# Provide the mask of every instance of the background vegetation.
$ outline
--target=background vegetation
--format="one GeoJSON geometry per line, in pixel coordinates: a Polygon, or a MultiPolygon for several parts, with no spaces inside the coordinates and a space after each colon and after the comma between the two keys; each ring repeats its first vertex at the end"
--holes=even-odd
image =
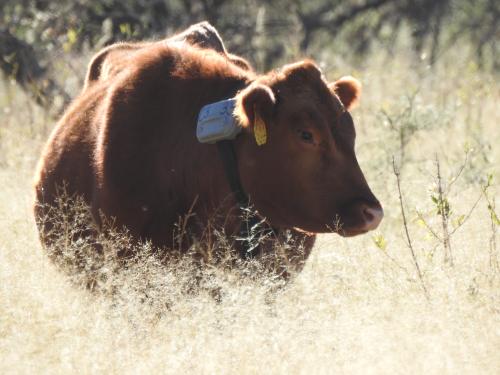
{"type": "MultiPolygon", "coordinates": [[[[139,372],[194,373],[500,373],[500,270],[498,249],[500,154],[500,122],[497,48],[499,7],[496,1],[397,1],[385,0],[284,2],[242,1],[4,1],[0,7],[0,66],[3,72],[0,84],[0,373],[135,373],[139,372]],[[218,28],[230,51],[249,59],[260,72],[308,56],[317,60],[330,80],[351,73],[365,84],[361,105],[352,112],[358,129],[357,154],[370,184],[385,207],[386,216],[378,232],[346,240],[334,235],[322,235],[305,270],[286,286],[258,268],[258,264],[244,264],[232,269],[209,267],[201,271],[186,259],[163,268],[141,248],[136,262],[120,269],[112,260],[104,264],[100,292],[90,293],[55,268],[41,249],[32,217],[32,179],[35,163],[61,109],[80,89],[88,61],[99,48],[114,41],[161,38],[205,18],[218,28]]],[[[70,254],[78,244],[67,247],[70,254]]],[[[117,235],[116,242],[127,240],[117,235]]]]}
{"type": "Polygon", "coordinates": [[[432,66],[443,54],[455,49],[469,54],[481,68],[498,72],[498,47],[500,6],[496,0],[352,0],[276,1],[248,0],[99,0],[4,0],[0,8],[0,67],[7,75],[15,78],[42,105],[60,110],[74,93],[53,77],[62,69],[80,70],[67,61],[63,64],[60,54],[71,55],[91,52],[119,40],[162,38],[201,20],[207,20],[215,25],[223,35],[229,49],[237,54],[244,54],[259,70],[268,70],[292,56],[317,55],[333,44],[337,53],[359,63],[370,53],[382,49],[393,54],[397,39],[402,33],[407,35],[407,46],[418,57],[424,55],[432,66]]]}

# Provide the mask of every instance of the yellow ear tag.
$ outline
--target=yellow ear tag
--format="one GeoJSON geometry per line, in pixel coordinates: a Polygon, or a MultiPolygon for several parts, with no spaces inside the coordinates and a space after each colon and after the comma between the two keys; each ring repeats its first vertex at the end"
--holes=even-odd
{"type": "Polygon", "coordinates": [[[267,141],[267,136],[266,125],[264,121],[261,117],[258,111],[254,109],[254,135],[257,145],[260,146],[266,143],[267,141]]]}

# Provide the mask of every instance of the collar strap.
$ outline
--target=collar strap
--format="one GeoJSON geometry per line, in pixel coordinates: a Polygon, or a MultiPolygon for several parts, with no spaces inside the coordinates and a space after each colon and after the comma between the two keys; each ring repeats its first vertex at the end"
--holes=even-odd
{"type": "Polygon", "coordinates": [[[217,142],[216,142],[221,160],[222,160],[227,180],[228,180],[231,190],[233,193],[240,208],[243,209],[247,208],[249,204],[249,199],[244,190],[241,184],[238,167],[236,154],[234,149],[233,140],[222,140],[217,142]]]}
{"type": "Polygon", "coordinates": [[[238,253],[242,259],[250,259],[256,257],[259,251],[259,246],[262,240],[272,235],[276,235],[276,230],[266,224],[264,219],[260,218],[250,207],[249,203],[249,199],[241,184],[238,167],[236,153],[234,149],[234,145],[232,140],[223,140],[216,142],[221,160],[222,160],[227,180],[238,204],[242,216],[242,220],[236,240],[242,243],[238,253]]]}

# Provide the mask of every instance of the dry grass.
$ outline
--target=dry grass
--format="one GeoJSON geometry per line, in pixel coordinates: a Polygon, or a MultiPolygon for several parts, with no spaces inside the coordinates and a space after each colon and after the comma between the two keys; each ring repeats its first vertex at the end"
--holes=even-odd
{"type": "MultiPolygon", "coordinates": [[[[290,284],[279,289],[280,282],[262,274],[251,277],[240,270],[208,268],[201,275],[188,260],[171,267],[161,267],[152,258],[144,257],[123,271],[111,274],[104,284],[115,293],[90,293],[76,286],[52,265],[39,243],[31,212],[32,195],[31,182],[34,165],[50,125],[16,88],[4,83],[0,90],[0,310],[0,373],[274,373],[452,373],[489,374],[500,373],[500,283],[498,231],[493,227],[484,197],[461,228],[451,238],[454,266],[443,262],[443,246],[417,219],[417,209],[437,232],[441,222],[430,196],[435,189],[435,154],[439,157],[445,182],[460,169],[466,142],[473,149],[462,174],[447,195],[452,209],[450,225],[469,211],[480,193],[487,174],[500,178],[499,88],[494,77],[478,72],[474,66],[457,58],[432,70],[425,68],[425,62],[377,57],[357,74],[338,62],[335,71],[356,74],[365,84],[362,106],[353,113],[358,125],[358,154],[363,169],[386,210],[386,218],[377,233],[347,240],[330,234],[321,237],[304,271],[290,284]],[[408,228],[429,296],[425,298],[405,238],[391,158],[394,153],[401,165],[402,190],[408,217],[408,228]],[[199,292],[190,292],[195,273],[203,278],[199,292]],[[399,127],[405,126],[406,141],[401,143],[399,127]],[[223,296],[218,303],[212,296],[214,288],[223,296]]],[[[498,191],[498,182],[488,192],[491,200],[498,191]]]]}

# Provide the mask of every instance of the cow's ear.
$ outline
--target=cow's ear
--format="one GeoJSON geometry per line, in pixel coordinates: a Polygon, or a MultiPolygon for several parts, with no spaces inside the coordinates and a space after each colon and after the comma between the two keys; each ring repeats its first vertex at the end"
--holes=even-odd
{"type": "Polygon", "coordinates": [[[255,83],[246,88],[237,95],[237,100],[234,114],[240,122],[243,127],[253,127],[258,120],[261,119],[265,122],[269,122],[272,117],[272,114],[274,110],[275,101],[275,97],[270,87],[259,83],[255,83]]]}
{"type": "Polygon", "coordinates": [[[361,94],[361,84],[358,80],[351,76],[345,76],[330,84],[329,85],[330,89],[337,95],[344,106],[347,110],[351,109],[357,102],[361,94]]]}

